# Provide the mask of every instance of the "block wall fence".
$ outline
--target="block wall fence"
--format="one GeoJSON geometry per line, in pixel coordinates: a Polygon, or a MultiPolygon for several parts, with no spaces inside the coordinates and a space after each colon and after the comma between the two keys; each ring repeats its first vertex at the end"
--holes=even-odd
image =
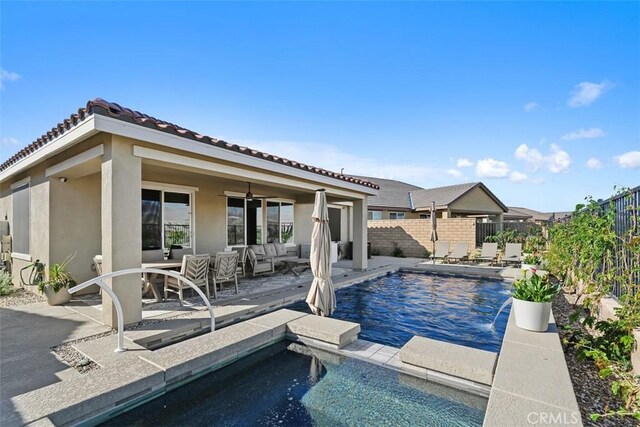
{"type": "MultiPolygon", "coordinates": [[[[430,239],[431,221],[423,219],[407,219],[403,220],[368,220],[368,240],[371,244],[372,250],[382,255],[391,255],[396,244],[404,253],[408,257],[425,257],[425,250],[432,252],[432,243],[430,239]]],[[[464,241],[468,242],[470,252],[475,249],[476,231],[475,226],[476,220],[472,218],[448,218],[437,220],[437,229],[439,241],[449,241],[451,251],[455,242],[464,241]]]]}

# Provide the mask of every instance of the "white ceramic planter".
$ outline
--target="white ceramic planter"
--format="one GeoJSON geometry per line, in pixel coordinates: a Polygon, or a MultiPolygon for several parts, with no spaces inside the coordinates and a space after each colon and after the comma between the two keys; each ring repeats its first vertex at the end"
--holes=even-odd
{"type": "Polygon", "coordinates": [[[71,294],[69,293],[67,288],[62,288],[59,292],[55,293],[51,290],[49,286],[45,286],[44,292],[47,299],[48,305],[60,305],[68,303],[71,299],[71,294]]]}
{"type": "Polygon", "coordinates": [[[522,329],[538,332],[545,332],[548,328],[551,311],[551,303],[529,302],[513,298],[513,308],[516,326],[522,329]]]}

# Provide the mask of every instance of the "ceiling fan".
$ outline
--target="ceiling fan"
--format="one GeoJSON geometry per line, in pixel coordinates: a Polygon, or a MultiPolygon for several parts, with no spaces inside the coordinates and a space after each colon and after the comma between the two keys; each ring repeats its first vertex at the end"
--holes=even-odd
{"type": "MultiPolygon", "coordinates": [[[[248,190],[245,194],[243,198],[249,201],[255,200],[259,200],[276,198],[279,196],[255,196],[251,191],[251,183],[247,182],[248,186],[248,190]]],[[[223,195],[219,195],[225,197],[229,195],[224,194],[223,195]]],[[[239,196],[235,196],[233,197],[237,197],[239,196]]]]}

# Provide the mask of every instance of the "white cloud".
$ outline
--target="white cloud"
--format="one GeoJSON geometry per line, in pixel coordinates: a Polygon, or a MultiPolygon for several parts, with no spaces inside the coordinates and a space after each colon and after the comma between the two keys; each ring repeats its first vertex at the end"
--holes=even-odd
{"type": "Polygon", "coordinates": [[[582,82],[575,86],[574,90],[571,95],[571,96],[567,102],[567,105],[572,108],[583,107],[588,106],[601,96],[607,91],[613,87],[612,83],[606,80],[600,83],[582,82]]]}
{"type": "Polygon", "coordinates": [[[0,68],[0,88],[1,90],[4,86],[4,82],[7,82],[19,80],[21,77],[20,75],[14,72],[8,71],[2,68],[0,68]]]}
{"type": "Polygon", "coordinates": [[[417,185],[426,187],[446,184],[449,179],[445,169],[440,168],[421,162],[413,164],[409,163],[394,163],[384,159],[360,156],[346,151],[332,144],[311,142],[277,141],[240,140],[230,137],[229,141],[275,155],[322,168],[339,173],[343,167],[346,175],[356,175],[398,180],[417,185]]]}
{"type": "Polygon", "coordinates": [[[2,137],[0,144],[1,146],[9,148],[12,147],[17,147],[21,144],[20,143],[16,138],[12,137],[2,137]]]}
{"type": "Polygon", "coordinates": [[[619,166],[623,168],[636,169],[640,169],[640,151],[632,151],[625,153],[618,156],[614,157],[614,159],[619,166]]]}
{"type": "Polygon", "coordinates": [[[602,163],[599,159],[595,158],[591,158],[587,160],[586,165],[588,168],[593,170],[602,168],[602,163]]]}
{"type": "Polygon", "coordinates": [[[551,153],[546,157],[547,161],[547,166],[549,170],[553,173],[559,173],[568,171],[571,164],[571,159],[568,153],[555,144],[551,144],[551,153]]]}
{"type": "Polygon", "coordinates": [[[462,172],[456,169],[449,169],[445,172],[449,175],[455,178],[462,178],[463,176],[462,172]]]}
{"type": "Polygon", "coordinates": [[[586,139],[590,139],[603,137],[607,134],[599,128],[591,128],[587,129],[581,128],[580,130],[574,131],[562,136],[562,139],[568,141],[573,140],[586,139]]]}
{"type": "Polygon", "coordinates": [[[476,167],[476,173],[479,177],[492,178],[505,178],[509,173],[509,168],[506,162],[496,160],[491,158],[487,158],[478,161],[476,167]]]}
{"type": "Polygon", "coordinates": [[[523,108],[526,112],[530,112],[539,108],[540,106],[541,105],[536,102],[529,102],[525,104],[524,103],[523,108]]]}
{"type": "Polygon", "coordinates": [[[542,166],[546,166],[548,170],[554,173],[566,172],[570,167],[571,161],[569,154],[558,146],[554,144],[551,145],[550,153],[546,156],[536,149],[529,147],[525,144],[521,144],[516,150],[514,154],[516,159],[525,161],[531,170],[535,171],[539,170],[542,166]]]}
{"type": "Polygon", "coordinates": [[[509,179],[513,182],[522,182],[527,180],[528,178],[529,177],[525,174],[517,171],[513,171],[510,175],[509,179]]]}
{"type": "Polygon", "coordinates": [[[526,162],[533,171],[537,171],[543,164],[545,160],[544,157],[537,149],[528,147],[526,144],[522,144],[516,148],[515,155],[516,159],[523,160],[526,162]]]}
{"type": "Polygon", "coordinates": [[[468,159],[464,158],[459,158],[457,161],[456,165],[458,168],[467,167],[471,167],[475,164],[473,162],[468,159]]]}

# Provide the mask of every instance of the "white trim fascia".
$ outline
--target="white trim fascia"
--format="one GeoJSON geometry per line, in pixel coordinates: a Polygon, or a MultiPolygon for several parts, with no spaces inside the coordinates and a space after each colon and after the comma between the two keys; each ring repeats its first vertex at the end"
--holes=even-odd
{"type": "Polygon", "coordinates": [[[167,190],[171,191],[172,190],[186,192],[195,192],[199,191],[199,187],[186,186],[182,185],[165,183],[148,181],[141,181],[141,187],[145,189],[160,190],[167,190]]]}
{"type": "Polygon", "coordinates": [[[94,115],[96,122],[96,129],[106,132],[156,144],[169,148],[181,150],[221,160],[244,165],[318,183],[320,186],[327,185],[368,195],[378,195],[378,190],[358,184],[352,183],[306,171],[271,161],[257,158],[241,153],[232,151],[186,138],[116,119],[99,115],[94,115]]]}
{"type": "MultiPolygon", "coordinates": [[[[133,147],[133,155],[139,157],[171,164],[174,164],[204,171],[216,172],[223,175],[236,177],[240,180],[245,181],[249,179],[261,181],[264,183],[278,183],[291,188],[304,189],[310,191],[316,191],[319,185],[315,184],[295,179],[296,178],[276,177],[268,173],[257,171],[252,171],[236,166],[232,166],[172,153],[135,145],[133,147]]],[[[327,188],[328,193],[350,198],[355,199],[363,199],[367,197],[361,193],[356,193],[335,188],[327,188]]]]}
{"type": "Polygon", "coordinates": [[[29,176],[25,178],[15,182],[10,185],[10,189],[13,190],[15,190],[24,186],[30,184],[31,180],[31,176],[29,176]]]}
{"type": "Polygon", "coordinates": [[[43,160],[50,157],[75,144],[99,132],[95,126],[95,115],[92,115],[77,125],[68,130],[63,134],[38,149],[33,153],[24,158],[19,160],[8,168],[0,173],[0,182],[4,182],[11,177],[33,166],[43,160]]]}
{"type": "Polygon", "coordinates": [[[100,144],[79,154],[61,162],[51,166],[45,170],[45,177],[49,177],[60,173],[71,168],[78,166],[86,162],[102,156],[104,153],[104,144],[100,144]]]}
{"type": "Polygon", "coordinates": [[[32,261],[32,258],[30,254],[24,254],[13,252],[11,254],[12,259],[13,258],[18,259],[30,262],[32,261]]]}

